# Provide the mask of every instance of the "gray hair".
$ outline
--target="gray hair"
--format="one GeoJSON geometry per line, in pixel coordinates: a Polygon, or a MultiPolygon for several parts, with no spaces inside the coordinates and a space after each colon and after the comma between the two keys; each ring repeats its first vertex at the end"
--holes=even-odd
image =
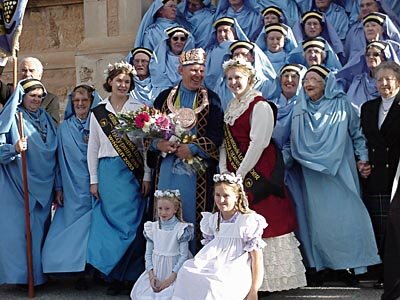
{"type": "Polygon", "coordinates": [[[43,73],[43,66],[41,62],[38,58],[34,57],[25,57],[20,63],[19,67],[21,68],[22,64],[27,61],[31,62],[35,67],[35,71],[36,69],[41,76],[43,73]]]}
{"type": "Polygon", "coordinates": [[[400,80],[400,65],[397,63],[393,61],[389,60],[390,61],[385,61],[380,64],[380,65],[376,67],[374,71],[375,77],[375,79],[379,71],[384,70],[392,70],[395,74],[397,80],[400,80]]]}

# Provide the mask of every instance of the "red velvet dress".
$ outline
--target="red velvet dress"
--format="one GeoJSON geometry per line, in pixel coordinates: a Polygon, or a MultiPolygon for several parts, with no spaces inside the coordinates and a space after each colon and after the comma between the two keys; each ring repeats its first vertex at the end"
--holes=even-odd
{"type": "MultiPolygon", "coordinates": [[[[263,238],[277,237],[294,231],[297,227],[297,223],[293,204],[286,189],[285,190],[285,197],[281,198],[275,195],[271,195],[253,204],[253,195],[245,188],[249,200],[250,208],[266,218],[268,225],[264,231],[263,238]]],[[[250,118],[255,104],[260,101],[264,101],[266,100],[258,95],[249,105],[248,109],[239,117],[235,121],[233,126],[228,125],[232,135],[238,147],[244,155],[246,153],[250,143],[250,134],[251,126],[250,118]]],[[[276,163],[276,151],[279,151],[275,144],[270,143],[264,150],[254,169],[266,179],[270,178],[272,172],[276,163]]],[[[235,172],[228,159],[227,160],[227,167],[230,172],[235,172]]]]}

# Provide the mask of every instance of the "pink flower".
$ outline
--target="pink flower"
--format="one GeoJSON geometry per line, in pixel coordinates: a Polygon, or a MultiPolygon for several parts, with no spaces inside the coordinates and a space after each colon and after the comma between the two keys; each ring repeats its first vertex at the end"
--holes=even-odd
{"type": "Polygon", "coordinates": [[[147,112],[141,112],[143,113],[139,113],[135,118],[135,124],[137,128],[142,129],[144,127],[145,123],[145,122],[149,122],[150,118],[150,117],[147,112]]]}
{"type": "Polygon", "coordinates": [[[156,119],[156,124],[160,129],[164,130],[168,130],[170,126],[170,122],[169,118],[165,115],[162,115],[156,119]]]}

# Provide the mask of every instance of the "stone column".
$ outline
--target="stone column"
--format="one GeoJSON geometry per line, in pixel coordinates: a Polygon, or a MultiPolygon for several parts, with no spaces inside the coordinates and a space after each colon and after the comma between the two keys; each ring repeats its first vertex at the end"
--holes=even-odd
{"type": "Polygon", "coordinates": [[[125,58],[129,51],[133,47],[134,39],[142,17],[148,5],[148,1],[130,0],[84,0],[84,39],[77,49],[75,60],[77,83],[86,82],[93,83],[101,95],[105,96],[102,86],[104,81],[103,72],[108,64],[125,58]]]}

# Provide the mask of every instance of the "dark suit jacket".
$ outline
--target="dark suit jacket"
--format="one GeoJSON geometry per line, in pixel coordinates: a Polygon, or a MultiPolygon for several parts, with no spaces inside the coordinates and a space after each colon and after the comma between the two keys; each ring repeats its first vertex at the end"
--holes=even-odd
{"type": "Polygon", "coordinates": [[[361,124],[363,132],[367,140],[367,144],[369,152],[369,159],[372,169],[372,173],[364,183],[363,190],[366,195],[382,194],[386,194],[390,195],[393,181],[399,160],[400,152],[400,93],[398,93],[380,129],[378,127],[379,108],[382,100],[381,97],[375,99],[364,103],[361,108],[361,124]]]}

